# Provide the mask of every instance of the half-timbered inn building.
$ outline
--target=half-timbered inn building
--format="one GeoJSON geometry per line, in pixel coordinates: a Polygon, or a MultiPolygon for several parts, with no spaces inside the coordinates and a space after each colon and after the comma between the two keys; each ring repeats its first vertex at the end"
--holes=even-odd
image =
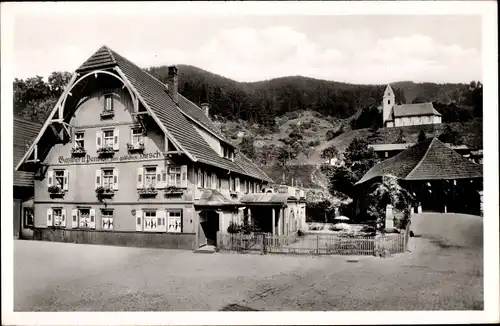
{"type": "MultiPolygon", "coordinates": [[[[34,173],[34,229],[35,239],[103,244],[115,244],[194,249],[215,240],[216,231],[225,231],[231,220],[245,221],[249,210],[240,201],[244,195],[260,192],[272,180],[227,140],[209,119],[209,104],[196,105],[178,92],[178,70],[175,66],[169,67],[169,81],[164,84],[125,58],[104,45],[77,69],[59,100],[30,147],[15,169],[34,173]]],[[[291,218],[284,213],[283,219],[291,218]]]]}

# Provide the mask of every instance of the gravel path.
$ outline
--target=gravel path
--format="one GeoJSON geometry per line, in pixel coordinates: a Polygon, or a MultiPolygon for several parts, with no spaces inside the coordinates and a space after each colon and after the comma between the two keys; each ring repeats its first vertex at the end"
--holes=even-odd
{"type": "Polygon", "coordinates": [[[367,257],[258,255],[230,254],[196,254],[189,251],[97,246],[30,241],[14,241],[14,311],[126,311],[217,310],[437,310],[483,309],[482,247],[424,235],[411,239],[413,251],[388,258],[367,257]]]}

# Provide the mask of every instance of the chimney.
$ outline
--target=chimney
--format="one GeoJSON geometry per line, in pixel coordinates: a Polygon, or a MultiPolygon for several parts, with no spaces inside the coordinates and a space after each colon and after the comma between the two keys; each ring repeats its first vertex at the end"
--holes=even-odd
{"type": "Polygon", "coordinates": [[[210,105],[207,103],[202,103],[201,106],[201,108],[204,113],[208,118],[209,116],[209,111],[210,105]]]}
{"type": "Polygon", "coordinates": [[[169,66],[168,69],[168,75],[167,88],[171,96],[175,103],[178,103],[178,68],[175,66],[169,66]]]}

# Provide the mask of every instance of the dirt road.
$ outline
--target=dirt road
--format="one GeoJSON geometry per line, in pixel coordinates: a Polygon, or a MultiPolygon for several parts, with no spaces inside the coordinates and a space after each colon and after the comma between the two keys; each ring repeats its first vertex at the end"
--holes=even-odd
{"type": "Polygon", "coordinates": [[[451,237],[437,238],[425,232],[412,240],[418,250],[388,258],[367,257],[250,255],[238,254],[197,254],[187,251],[114,247],[27,241],[14,241],[14,310],[20,311],[146,311],[247,309],[260,310],[438,310],[483,309],[482,247],[475,241],[460,243],[451,237]]]}

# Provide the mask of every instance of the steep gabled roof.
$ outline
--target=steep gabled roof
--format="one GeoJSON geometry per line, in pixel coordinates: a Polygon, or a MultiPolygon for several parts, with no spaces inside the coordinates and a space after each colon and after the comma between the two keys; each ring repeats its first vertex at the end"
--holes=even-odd
{"type": "Polygon", "coordinates": [[[13,184],[14,186],[33,187],[33,173],[22,171],[14,171],[17,164],[22,158],[26,151],[27,145],[31,145],[32,142],[36,137],[42,126],[41,124],[28,121],[18,118],[13,118],[13,161],[14,165],[13,184]]]}
{"type": "Polygon", "coordinates": [[[482,166],[468,160],[444,144],[436,138],[432,138],[412,146],[395,156],[381,162],[370,169],[356,184],[360,184],[377,177],[381,177],[388,174],[393,175],[400,179],[407,180],[444,180],[474,178],[482,178],[482,166]]]}
{"type": "Polygon", "coordinates": [[[81,72],[91,70],[98,68],[102,68],[116,66],[117,63],[110,49],[105,46],[103,46],[96,52],[79,67],[75,72],[81,72]]]}
{"type": "Polygon", "coordinates": [[[442,116],[437,110],[435,110],[432,103],[414,103],[412,104],[397,104],[393,106],[393,111],[394,117],[420,116],[425,115],[433,115],[442,116]]]}
{"type": "Polygon", "coordinates": [[[175,144],[191,158],[196,161],[262,180],[270,179],[265,174],[253,172],[259,168],[249,169],[244,169],[234,162],[218,155],[196,130],[192,123],[188,121],[187,116],[200,125],[221,141],[231,145],[222,135],[208,118],[203,113],[200,108],[179,94],[179,104],[174,102],[163,83],[130,61],[106,46],[103,46],[81,65],[75,72],[81,73],[97,69],[105,69],[113,67],[123,73],[124,77],[131,85],[138,94],[140,100],[155,118],[169,134],[175,144]]]}

